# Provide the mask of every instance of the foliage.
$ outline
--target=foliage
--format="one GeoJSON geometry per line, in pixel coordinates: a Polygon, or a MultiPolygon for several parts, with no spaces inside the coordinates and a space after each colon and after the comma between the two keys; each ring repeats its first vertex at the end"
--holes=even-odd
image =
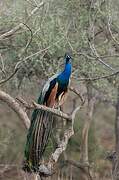
{"type": "MultiPolygon", "coordinates": [[[[81,91],[85,93],[86,85],[87,81],[80,82],[80,78],[91,78],[100,77],[104,75],[109,75],[119,69],[119,46],[119,37],[118,33],[119,25],[118,18],[119,4],[118,0],[110,1],[112,0],[97,0],[93,1],[85,0],[55,0],[43,1],[45,2],[44,6],[40,8],[28,19],[29,15],[35,7],[35,2],[39,3],[39,1],[29,0],[30,1],[20,0],[1,0],[0,5],[0,35],[10,30],[21,22],[25,24],[21,29],[11,36],[0,41],[0,80],[1,80],[7,77],[12,73],[17,62],[22,61],[20,69],[15,76],[1,87],[2,89],[6,90],[11,94],[15,96],[20,94],[28,99],[36,97],[38,95],[44,81],[56,71],[61,71],[64,62],[63,59],[65,52],[71,53],[73,66],[73,80],[75,85],[79,84],[78,87],[81,91]],[[106,66],[99,61],[100,59],[111,66],[114,70],[106,66]],[[24,61],[23,59],[31,55],[33,56],[24,61]],[[25,50],[26,45],[31,39],[31,42],[25,50]],[[39,51],[38,55],[32,55],[39,51]]],[[[0,157],[0,161],[6,160],[5,155],[11,151],[11,155],[8,160],[11,162],[16,154],[22,151],[24,138],[20,136],[19,127],[12,129],[2,126],[2,130],[0,132],[1,146],[0,157]],[[14,136],[16,137],[15,144],[19,141],[18,145],[15,149],[11,147],[11,142],[14,136]]],[[[110,106],[115,103],[117,87],[119,81],[118,77],[113,76],[95,81],[91,81],[93,88],[93,94],[95,95],[99,93],[99,97],[98,101],[108,102],[110,106]]],[[[101,158],[105,150],[99,140],[97,133],[97,124],[99,125],[98,121],[100,112],[98,116],[94,116],[94,123],[93,123],[89,133],[89,151],[90,161],[95,162],[101,158]]],[[[77,117],[75,124],[75,136],[71,139],[67,151],[67,155],[79,160],[81,130],[83,126],[86,112],[81,112],[77,117]]],[[[104,126],[106,126],[107,121],[112,113],[105,110],[107,116],[101,118],[104,118],[104,126]]],[[[51,140],[45,154],[49,155],[53,147],[51,140]]],[[[103,111],[103,107],[96,103],[96,107],[103,111]]],[[[113,121],[111,125],[114,127],[113,121]]]]}

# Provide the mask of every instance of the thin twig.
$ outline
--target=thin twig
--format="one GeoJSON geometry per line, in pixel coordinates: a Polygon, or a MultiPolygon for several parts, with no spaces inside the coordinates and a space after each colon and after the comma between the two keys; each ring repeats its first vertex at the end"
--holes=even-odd
{"type": "Polygon", "coordinates": [[[95,44],[92,44],[89,42],[90,47],[94,55],[96,55],[98,61],[109,69],[113,71],[115,71],[115,69],[108,64],[103,61],[100,57],[94,45],[95,44]]]}
{"type": "Polygon", "coordinates": [[[51,45],[41,50],[37,51],[37,52],[26,57],[22,60],[18,61],[15,66],[14,71],[8,78],[4,79],[1,81],[0,80],[0,84],[2,84],[6,82],[12,78],[16,73],[18,70],[19,69],[20,69],[21,64],[27,61],[28,60],[29,60],[33,57],[38,55],[44,52],[49,49],[55,44],[61,41],[62,41],[63,38],[55,42],[51,45]]]}
{"type": "Polygon", "coordinates": [[[28,29],[30,33],[30,37],[27,42],[25,48],[22,49],[22,51],[18,56],[20,59],[21,57],[27,50],[31,43],[33,38],[33,34],[31,29],[26,23],[22,23],[24,24],[24,27],[25,25],[27,29],[28,29]]]}
{"type": "Polygon", "coordinates": [[[13,76],[14,78],[14,75],[18,72],[19,68],[15,68],[12,74],[10,74],[7,78],[0,81],[0,85],[4,84],[5,83],[11,79],[13,76]]]}
{"type": "Polygon", "coordinates": [[[71,86],[70,85],[69,90],[73,92],[77,95],[78,95],[78,96],[81,100],[83,104],[85,102],[82,96],[78,90],[71,86]]]}
{"type": "Polygon", "coordinates": [[[53,44],[45,48],[38,51],[37,52],[26,57],[21,61],[18,61],[15,67],[16,68],[20,66],[23,62],[25,62],[33,57],[38,55],[46,51],[56,44],[57,43],[61,41],[62,41],[63,38],[61,38],[61,39],[55,42],[53,42],[53,44]]]}
{"type": "Polygon", "coordinates": [[[114,76],[118,75],[119,73],[119,71],[117,71],[113,73],[108,75],[96,77],[88,78],[78,78],[74,76],[72,78],[76,79],[80,81],[94,81],[108,78],[114,76]]]}
{"type": "MultiPolygon", "coordinates": [[[[23,28],[24,24],[24,23],[21,23],[9,31],[5,33],[0,36],[0,40],[2,40],[9,37],[10,36],[11,36],[19,30],[23,28]]],[[[34,8],[28,17],[25,23],[26,24],[27,22],[31,17],[38,9],[44,5],[44,2],[41,2],[38,7],[34,8]]]]}
{"type": "Polygon", "coordinates": [[[0,67],[1,70],[4,75],[6,76],[5,68],[3,58],[0,52],[0,56],[1,62],[2,67],[0,67]]]}

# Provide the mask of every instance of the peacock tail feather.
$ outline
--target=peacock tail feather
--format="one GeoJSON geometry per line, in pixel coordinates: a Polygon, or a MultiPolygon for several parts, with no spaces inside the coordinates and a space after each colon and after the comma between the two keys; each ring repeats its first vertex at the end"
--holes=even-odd
{"type": "MultiPolygon", "coordinates": [[[[48,139],[50,135],[52,127],[53,121],[53,115],[52,113],[41,110],[35,109],[33,112],[31,121],[31,125],[28,131],[27,140],[25,148],[25,162],[27,162],[27,166],[28,166],[26,169],[29,167],[29,171],[37,171],[39,166],[39,163],[45,150],[46,146],[48,143],[48,139]]],[[[38,100],[38,104],[39,103],[42,101],[38,100]]]]}

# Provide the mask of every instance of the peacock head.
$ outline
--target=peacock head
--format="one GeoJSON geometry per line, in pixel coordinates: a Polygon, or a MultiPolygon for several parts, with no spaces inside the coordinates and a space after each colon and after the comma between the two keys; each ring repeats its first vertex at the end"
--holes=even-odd
{"type": "Polygon", "coordinates": [[[65,56],[66,64],[69,63],[71,63],[71,58],[67,53],[65,56]]]}

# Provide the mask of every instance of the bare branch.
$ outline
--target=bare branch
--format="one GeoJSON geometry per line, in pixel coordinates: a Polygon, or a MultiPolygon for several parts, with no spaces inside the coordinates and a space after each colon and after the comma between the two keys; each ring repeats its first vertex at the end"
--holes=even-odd
{"type": "Polygon", "coordinates": [[[68,115],[59,110],[47,107],[48,106],[41,105],[34,102],[31,104],[29,104],[21,98],[17,97],[17,100],[21,102],[27,109],[39,109],[44,111],[51,112],[53,114],[58,116],[59,117],[63,118],[67,120],[70,120],[71,122],[71,117],[68,115]]]}
{"type": "MultiPolygon", "coordinates": [[[[52,108],[39,104],[38,104],[35,102],[31,103],[33,104],[28,104],[25,100],[20,97],[15,98],[20,102],[28,109],[39,109],[45,111],[50,112],[55,115],[57,115],[57,116],[65,119],[71,121],[74,119],[77,112],[84,104],[84,100],[82,99],[81,99],[82,101],[81,106],[79,106],[75,109],[74,110],[72,113],[72,115],[69,115],[59,110],[52,108]]],[[[74,92],[81,98],[82,98],[78,91],[72,87],[70,89],[74,92]]]]}
{"type": "Polygon", "coordinates": [[[17,62],[16,66],[14,67],[17,68],[21,65],[21,64],[25,62],[31,58],[40,54],[46,51],[56,44],[60,42],[60,40],[61,42],[63,38],[61,38],[61,39],[55,42],[52,42],[54,43],[49,46],[36,52],[36,53],[30,55],[26,57],[22,60],[17,62]]]}
{"type": "MultiPolygon", "coordinates": [[[[48,50],[49,49],[55,44],[63,40],[61,38],[60,40],[55,42],[51,45],[41,50],[40,50],[37,52],[26,57],[22,60],[22,59],[16,63],[14,70],[14,71],[8,78],[4,79],[1,81],[0,80],[0,84],[2,84],[6,82],[12,78],[20,68],[20,65],[25,62],[31,58],[40,54],[48,50]]],[[[29,46],[26,45],[25,51],[26,49],[26,48],[29,46]]]]}
{"type": "Polygon", "coordinates": [[[32,41],[33,37],[33,34],[31,29],[26,23],[22,23],[25,25],[23,26],[27,26],[26,27],[29,31],[30,33],[30,37],[27,42],[25,48],[22,49],[22,51],[18,56],[20,59],[21,57],[27,50],[32,41]]]}
{"type": "MultiPolygon", "coordinates": [[[[77,55],[87,57],[85,58],[93,60],[97,59],[97,56],[93,55],[86,54],[85,52],[74,52],[74,55],[77,55]]],[[[115,54],[111,55],[100,55],[100,58],[106,58],[117,57],[118,59],[119,55],[119,54],[115,54]]]]}
{"type": "MultiPolygon", "coordinates": [[[[9,37],[10,36],[11,36],[17,32],[19,30],[23,28],[24,24],[24,23],[21,23],[9,31],[5,33],[0,36],[0,40],[2,40],[9,37]]],[[[34,13],[41,7],[44,5],[44,2],[41,2],[38,7],[34,8],[28,17],[25,23],[29,20],[34,13]]]]}
{"type": "Polygon", "coordinates": [[[58,144],[58,146],[52,154],[49,160],[48,165],[49,169],[53,167],[53,166],[58,160],[63,151],[65,151],[67,147],[68,142],[71,137],[74,133],[74,129],[73,128],[74,124],[74,120],[77,112],[78,112],[79,108],[80,110],[82,106],[83,105],[76,107],[73,112],[71,116],[72,117],[71,126],[67,129],[65,130],[64,135],[62,139],[58,144]]]}
{"type": "Polygon", "coordinates": [[[1,54],[0,52],[0,56],[1,62],[2,67],[0,67],[1,70],[4,75],[6,75],[4,62],[3,59],[2,55],[1,54]]]}
{"type": "Polygon", "coordinates": [[[119,71],[117,71],[113,73],[108,75],[96,77],[90,78],[76,78],[78,77],[74,78],[76,77],[71,77],[80,81],[97,81],[95,80],[105,79],[110,77],[115,76],[119,74],[119,71]]]}
{"type": "Polygon", "coordinates": [[[58,116],[59,117],[63,118],[67,120],[71,120],[71,117],[68,115],[59,110],[47,107],[48,106],[42,106],[44,105],[36,104],[34,101],[33,104],[36,109],[40,109],[45,111],[50,112],[53,114],[58,116]]]}
{"type": "Polygon", "coordinates": [[[109,0],[109,2],[108,5],[109,3],[108,10],[108,23],[107,24],[110,35],[113,41],[118,45],[119,45],[118,39],[117,41],[116,38],[115,38],[111,29],[112,20],[111,13],[111,5],[109,0]]]}
{"type": "Polygon", "coordinates": [[[102,64],[108,68],[113,71],[115,71],[115,69],[108,64],[103,61],[100,57],[94,45],[95,44],[92,44],[89,42],[90,47],[93,53],[97,58],[98,61],[102,64]]]}
{"type": "Polygon", "coordinates": [[[58,160],[63,151],[65,151],[67,147],[68,142],[71,137],[74,133],[73,126],[69,128],[70,129],[65,130],[64,134],[63,139],[60,143],[56,149],[54,153],[52,153],[50,160],[51,163],[52,161],[56,163],[58,160]]]}
{"type": "Polygon", "coordinates": [[[76,91],[78,90],[73,87],[71,86],[70,85],[69,90],[73,92],[77,95],[78,95],[78,96],[81,100],[83,104],[84,102],[84,100],[82,96],[79,91],[76,91]]]}
{"type": "MultiPolygon", "coordinates": [[[[25,53],[30,44],[32,40],[33,34],[32,35],[32,30],[30,28],[27,24],[24,24],[30,32],[30,38],[27,43],[25,47],[25,48],[22,49],[22,53],[18,55],[20,57],[25,53]]],[[[7,78],[0,81],[0,85],[7,82],[8,81],[16,74],[20,67],[15,66],[13,73],[8,76],[7,78]]],[[[5,74],[4,67],[3,65],[3,70],[2,70],[5,74]]],[[[5,65],[3,63],[1,64],[5,65]]]]}
{"type": "Polygon", "coordinates": [[[0,40],[2,40],[12,35],[17,31],[21,29],[23,26],[23,24],[21,23],[9,31],[5,33],[0,36],[0,40]]]}
{"type": "MultiPolygon", "coordinates": [[[[59,158],[63,151],[65,151],[67,147],[68,142],[70,138],[74,133],[73,127],[74,125],[74,120],[77,112],[81,109],[84,104],[84,101],[82,101],[82,104],[74,109],[71,116],[71,121],[72,119],[71,124],[71,125],[66,131],[65,129],[64,135],[62,141],[61,140],[58,146],[55,151],[51,156],[49,163],[53,162],[57,162],[59,158]]],[[[78,94],[76,89],[77,96],[78,95],[79,97],[79,92],[78,94]]],[[[74,88],[70,88],[73,90],[74,90],[74,88]]]]}
{"type": "Polygon", "coordinates": [[[12,74],[8,77],[7,78],[0,81],[0,85],[6,83],[8,81],[16,74],[19,69],[20,68],[15,68],[12,74]]]}
{"type": "Polygon", "coordinates": [[[93,6],[93,1],[91,1],[91,4],[89,12],[89,17],[90,31],[89,31],[92,38],[93,43],[90,42],[90,37],[88,37],[89,41],[89,45],[92,52],[97,58],[95,59],[98,61],[102,64],[109,69],[113,71],[114,71],[116,70],[112,67],[110,67],[112,66],[108,64],[103,61],[100,56],[99,53],[98,53],[96,48],[95,47],[94,41],[95,39],[95,27],[94,23],[95,23],[97,17],[97,13],[100,9],[99,7],[96,13],[94,18],[92,20],[91,15],[92,12],[91,11],[91,6],[93,6]]]}
{"type": "Polygon", "coordinates": [[[30,124],[30,121],[25,111],[23,111],[23,110],[20,106],[15,99],[8,94],[0,90],[0,100],[1,100],[6,103],[7,103],[8,106],[10,106],[10,108],[16,112],[18,116],[23,122],[26,128],[29,128],[30,124]]]}

